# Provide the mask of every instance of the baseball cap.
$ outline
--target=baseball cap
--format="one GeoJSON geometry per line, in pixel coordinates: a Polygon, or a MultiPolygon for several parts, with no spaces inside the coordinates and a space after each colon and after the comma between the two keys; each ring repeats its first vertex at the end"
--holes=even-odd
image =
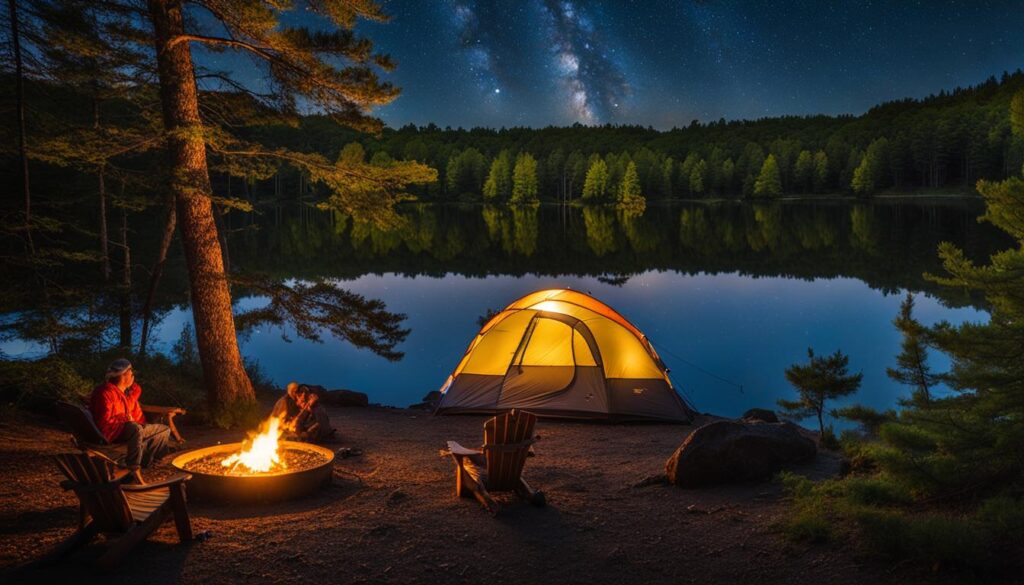
{"type": "Polygon", "coordinates": [[[112,361],[107,369],[106,374],[109,375],[118,375],[122,374],[131,368],[132,364],[129,360],[122,358],[112,361]]]}

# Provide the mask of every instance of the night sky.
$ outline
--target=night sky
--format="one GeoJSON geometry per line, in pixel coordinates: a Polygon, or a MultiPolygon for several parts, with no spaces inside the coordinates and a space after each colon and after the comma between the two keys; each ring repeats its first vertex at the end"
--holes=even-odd
{"type": "MultiPolygon", "coordinates": [[[[662,129],[688,124],[692,120],[740,119],[793,114],[860,114],[881,101],[924,95],[980,82],[989,76],[1024,67],[1024,2],[796,1],[792,2],[659,0],[601,2],[564,0],[396,0],[383,3],[393,20],[388,24],[362,23],[357,29],[397,61],[398,69],[385,77],[403,89],[402,97],[376,113],[390,125],[435,123],[441,126],[529,126],[618,123],[650,125],[662,129]]],[[[304,15],[289,22],[315,25],[312,17],[304,15]]],[[[217,65],[231,67],[228,56],[219,56],[217,65]]]]}

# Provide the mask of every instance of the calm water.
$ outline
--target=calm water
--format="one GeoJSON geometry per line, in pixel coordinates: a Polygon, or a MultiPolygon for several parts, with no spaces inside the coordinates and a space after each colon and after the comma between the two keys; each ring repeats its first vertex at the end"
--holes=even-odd
{"type": "MultiPolygon", "coordinates": [[[[922,322],[984,320],[987,316],[963,299],[947,298],[947,307],[935,294],[945,292],[921,278],[924,271],[940,272],[934,250],[940,240],[954,241],[978,258],[1006,244],[994,231],[974,221],[980,208],[968,205],[700,205],[653,207],[637,219],[606,210],[512,210],[497,208],[416,208],[407,212],[408,224],[399,230],[382,231],[327,214],[284,211],[263,213],[259,230],[244,231],[232,244],[232,263],[294,277],[321,275],[338,277],[350,291],[385,301],[390,310],[405,313],[411,333],[401,348],[406,357],[397,364],[328,337],[322,345],[298,339],[285,343],[279,330],[256,329],[244,340],[243,353],[257,358],[275,383],[297,380],[368,392],[372,401],[399,406],[413,403],[442,384],[479,328],[480,317],[532,291],[561,286],[587,292],[616,308],[649,336],[671,369],[673,381],[699,410],[734,416],[753,406],[773,406],[777,398],[792,396],[782,371],[790,364],[805,360],[808,346],[822,353],[841,349],[850,356],[851,370],[864,372],[864,383],[855,400],[877,407],[891,407],[904,390],[884,375],[899,350],[900,337],[891,324],[905,290],[920,291],[917,313],[922,322]]],[[[175,340],[188,314],[177,310],[167,316],[160,331],[165,344],[175,340]]],[[[239,304],[243,309],[262,302],[250,297],[239,304]]],[[[934,365],[946,366],[942,356],[935,355],[934,365]]]]}
{"type": "MultiPolygon", "coordinates": [[[[793,396],[783,372],[788,365],[805,360],[808,346],[823,354],[840,348],[850,356],[851,370],[864,372],[864,384],[853,400],[881,408],[891,407],[905,391],[884,375],[899,350],[900,337],[891,324],[906,289],[919,293],[917,315],[923,322],[985,320],[988,316],[967,298],[954,296],[923,278],[923,272],[942,272],[934,251],[940,241],[953,241],[978,260],[1010,243],[991,227],[975,222],[981,206],[962,202],[925,205],[893,202],[874,204],[679,205],[650,207],[642,217],[628,217],[609,209],[413,207],[403,210],[406,222],[400,229],[384,230],[337,215],[296,207],[267,208],[259,214],[231,217],[230,261],[233,271],[253,270],[285,278],[331,277],[358,294],[385,301],[389,310],[406,314],[410,335],[400,347],[406,357],[394,363],[326,336],[323,344],[312,343],[275,329],[251,330],[243,341],[243,354],[256,358],[276,384],[294,380],[368,392],[372,401],[402,407],[443,384],[478,329],[480,317],[540,288],[565,287],[588,292],[618,310],[647,334],[671,369],[672,379],[697,410],[735,416],[754,406],[773,407],[777,398],[793,396]]],[[[184,278],[180,267],[167,278],[169,310],[158,330],[159,345],[169,349],[190,316],[183,306],[184,278]]],[[[260,305],[260,298],[243,298],[239,309],[260,305]]],[[[931,356],[938,369],[947,365],[941,355],[931,356]]]]}

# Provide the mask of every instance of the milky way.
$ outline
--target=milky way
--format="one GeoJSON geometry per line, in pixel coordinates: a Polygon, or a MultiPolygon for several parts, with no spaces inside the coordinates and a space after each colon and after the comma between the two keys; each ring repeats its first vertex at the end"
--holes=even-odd
{"type": "Polygon", "coordinates": [[[1024,66],[1024,11],[1019,0],[916,2],[900,0],[853,2],[726,0],[389,0],[383,6],[394,18],[387,24],[361,23],[358,29],[398,63],[397,71],[384,77],[404,90],[400,99],[377,112],[391,126],[408,123],[492,127],[586,124],[638,124],[666,128],[688,125],[691,120],[743,119],[784,115],[860,113],[880,102],[928,94],[982,82],[989,76],[1024,66]]]}
{"type": "Polygon", "coordinates": [[[608,46],[602,39],[592,17],[586,14],[582,5],[568,1],[545,0],[544,5],[548,18],[548,28],[555,58],[555,70],[568,94],[570,108],[577,121],[590,124],[610,121],[617,114],[629,92],[629,87],[625,76],[610,56],[615,54],[617,48],[608,46]]]}

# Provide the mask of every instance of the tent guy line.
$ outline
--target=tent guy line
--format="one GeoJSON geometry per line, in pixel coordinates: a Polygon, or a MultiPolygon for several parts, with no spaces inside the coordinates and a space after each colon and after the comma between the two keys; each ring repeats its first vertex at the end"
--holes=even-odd
{"type": "Polygon", "coordinates": [[[659,344],[655,344],[651,341],[651,345],[656,347],[659,353],[666,354],[701,372],[708,376],[730,385],[737,387],[740,393],[744,395],[744,386],[741,384],[723,377],[707,370],[700,366],[676,354],[659,344]]]}

